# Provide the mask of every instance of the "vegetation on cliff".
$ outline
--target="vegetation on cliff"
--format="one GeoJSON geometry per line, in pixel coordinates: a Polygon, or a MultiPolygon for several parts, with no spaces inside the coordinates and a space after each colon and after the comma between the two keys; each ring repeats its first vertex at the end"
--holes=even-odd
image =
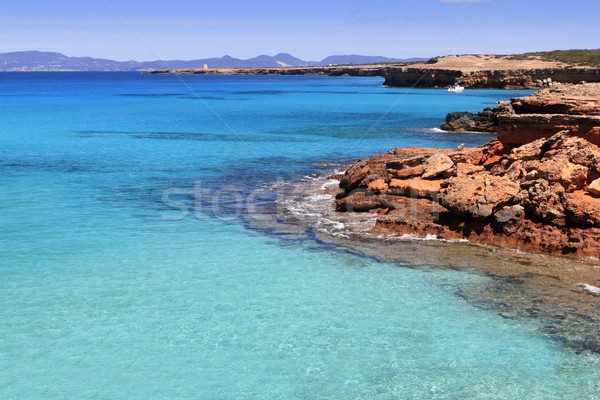
{"type": "Polygon", "coordinates": [[[600,49],[573,49],[569,50],[558,50],[543,52],[531,52],[509,57],[514,60],[529,60],[540,59],[548,61],[556,61],[569,64],[593,66],[594,67],[600,67],[600,49]]]}

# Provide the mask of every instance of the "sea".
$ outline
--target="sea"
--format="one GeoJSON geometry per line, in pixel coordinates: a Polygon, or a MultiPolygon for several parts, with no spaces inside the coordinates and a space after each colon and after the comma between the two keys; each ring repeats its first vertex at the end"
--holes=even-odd
{"type": "MultiPolygon", "coordinates": [[[[459,293],[489,284],[494,278],[483,273],[436,266],[429,268],[385,260],[322,240],[309,229],[285,229],[276,188],[334,173],[354,160],[402,146],[452,147],[481,145],[494,137],[479,133],[447,134],[436,129],[449,111],[475,111],[530,92],[503,90],[470,90],[454,95],[443,89],[387,88],[379,77],[156,75],[139,73],[17,72],[0,74],[0,399],[543,399],[600,399],[600,355],[591,351],[575,351],[540,329],[536,318],[507,318],[493,307],[481,307],[459,293]],[[274,223],[251,223],[254,215],[274,223]]],[[[326,196],[322,205],[333,206],[326,196]]]]}

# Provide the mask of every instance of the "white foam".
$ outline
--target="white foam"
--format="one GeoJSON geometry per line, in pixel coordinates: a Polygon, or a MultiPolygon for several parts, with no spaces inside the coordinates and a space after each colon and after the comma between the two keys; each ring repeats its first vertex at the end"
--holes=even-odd
{"type": "MultiPolygon", "coordinates": [[[[469,241],[465,239],[452,239],[454,240],[440,238],[435,235],[429,234],[423,237],[412,234],[404,234],[398,238],[402,240],[421,241],[432,241],[450,243],[469,243],[469,241]]],[[[380,237],[387,237],[384,235],[380,237]]]]}
{"type": "Polygon", "coordinates": [[[320,194],[316,195],[308,196],[308,200],[317,202],[327,200],[333,200],[334,198],[334,196],[327,194],[320,194]]]}
{"type": "Polygon", "coordinates": [[[581,283],[579,283],[578,286],[579,286],[586,292],[592,295],[596,296],[600,296],[600,287],[597,287],[592,285],[581,283]]]}
{"type": "Polygon", "coordinates": [[[339,181],[337,180],[327,180],[326,182],[321,185],[320,189],[323,190],[335,188],[338,188],[339,186],[339,181]]]}

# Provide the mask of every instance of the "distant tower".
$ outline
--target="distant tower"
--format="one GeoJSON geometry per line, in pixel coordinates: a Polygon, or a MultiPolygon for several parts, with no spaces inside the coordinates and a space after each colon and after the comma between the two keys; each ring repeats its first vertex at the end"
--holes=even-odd
{"type": "Polygon", "coordinates": [[[208,64],[203,64],[202,67],[202,69],[208,69],[208,64]]]}

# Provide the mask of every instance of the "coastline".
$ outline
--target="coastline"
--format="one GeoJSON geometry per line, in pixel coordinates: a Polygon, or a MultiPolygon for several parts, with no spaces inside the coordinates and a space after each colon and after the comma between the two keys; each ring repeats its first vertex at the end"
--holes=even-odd
{"type": "MultiPolygon", "coordinates": [[[[407,266],[421,268],[445,268],[463,270],[493,278],[485,289],[466,289],[457,294],[476,306],[492,310],[507,318],[533,318],[541,322],[540,330],[573,351],[600,353],[600,316],[597,311],[600,307],[600,241],[595,220],[598,198],[594,183],[600,176],[597,130],[572,126],[557,134],[553,134],[560,127],[550,129],[544,114],[529,125],[518,125],[522,118],[512,110],[505,115],[503,127],[510,126],[509,134],[500,130],[498,138],[510,138],[506,143],[496,140],[477,148],[438,149],[416,148],[400,148],[333,170],[274,188],[278,194],[277,215],[282,216],[276,225],[268,222],[261,227],[283,235],[304,236],[329,247],[407,266]],[[473,196],[478,190],[477,185],[487,189],[483,197],[473,196]],[[540,136],[540,123],[550,131],[540,136]]],[[[527,97],[513,100],[517,112],[563,109],[564,114],[552,114],[557,120],[570,121],[573,115],[596,123],[598,109],[597,86],[576,85],[572,87],[558,86],[527,97]]]]}
{"type": "Polygon", "coordinates": [[[277,194],[277,220],[248,217],[247,224],[249,228],[263,230],[284,240],[309,239],[329,250],[347,252],[385,262],[396,263],[400,268],[447,269],[463,271],[492,278],[484,288],[465,288],[456,294],[476,307],[489,310],[509,319],[534,319],[540,323],[539,330],[552,339],[571,351],[600,353],[600,338],[596,337],[600,326],[600,315],[596,312],[600,306],[600,298],[585,290],[580,284],[600,281],[600,260],[588,257],[580,258],[536,253],[525,250],[461,240],[452,240],[373,232],[378,213],[337,213],[333,206],[340,177],[339,165],[335,170],[325,168],[321,174],[272,187],[277,194]]]}
{"type": "Polygon", "coordinates": [[[430,88],[448,87],[457,83],[468,88],[531,89],[544,87],[544,82],[550,79],[556,82],[575,84],[583,81],[592,82],[600,82],[600,69],[592,67],[545,60],[538,58],[524,60],[509,56],[487,55],[438,56],[426,62],[352,65],[333,65],[310,67],[232,68],[215,68],[171,69],[151,70],[144,72],[148,74],[188,74],[211,75],[313,75],[336,76],[377,76],[385,78],[384,85],[391,87],[407,87],[430,88]]]}
{"type": "Polygon", "coordinates": [[[335,76],[384,76],[390,65],[396,65],[403,66],[409,64],[366,64],[364,65],[339,65],[307,67],[285,67],[263,68],[258,67],[254,68],[207,68],[185,69],[168,69],[147,71],[148,74],[188,74],[211,75],[312,75],[335,76]]]}

